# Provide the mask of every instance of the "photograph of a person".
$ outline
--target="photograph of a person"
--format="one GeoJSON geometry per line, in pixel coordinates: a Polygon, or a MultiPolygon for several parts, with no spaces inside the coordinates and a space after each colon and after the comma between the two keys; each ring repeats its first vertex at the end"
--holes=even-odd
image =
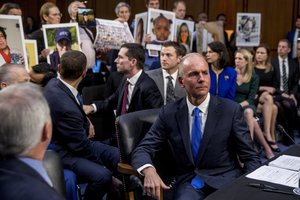
{"type": "Polygon", "coordinates": [[[29,71],[31,71],[32,67],[33,66],[38,64],[38,57],[37,48],[37,44],[36,40],[32,40],[26,39],[25,41],[26,51],[28,63],[29,71]]]}
{"type": "Polygon", "coordinates": [[[146,33],[147,23],[147,12],[143,12],[145,13],[136,14],[135,16],[135,20],[136,24],[134,32],[134,38],[135,42],[140,44],[144,45],[144,41],[143,41],[145,33],[146,33]]]}
{"type": "Polygon", "coordinates": [[[28,64],[25,46],[24,37],[24,33],[22,24],[22,20],[20,16],[6,15],[0,15],[0,67],[4,64],[9,63],[24,64],[25,67],[28,72],[28,64]]]}
{"type": "Polygon", "coordinates": [[[95,20],[94,13],[93,9],[85,8],[78,8],[78,22],[80,26],[90,26],[88,27],[96,26],[96,22],[95,20]]]}
{"type": "Polygon", "coordinates": [[[60,62],[60,58],[66,51],[73,50],[81,50],[80,45],[80,41],[78,28],[78,24],[76,23],[66,23],[64,24],[59,24],[43,25],[43,30],[45,41],[45,47],[50,49],[50,53],[47,59],[47,61],[52,67],[57,68],[57,66],[60,62]]]}
{"type": "Polygon", "coordinates": [[[149,9],[148,11],[148,15],[147,34],[149,34],[151,38],[150,43],[150,44],[159,45],[163,43],[164,42],[173,40],[174,36],[174,30],[175,14],[176,13],[163,10],[153,9],[149,9]]]}
{"type": "Polygon", "coordinates": [[[194,28],[194,22],[186,20],[184,20],[176,19],[175,24],[175,37],[177,42],[185,46],[187,50],[187,52],[190,52],[192,49],[192,35],[194,28]]]}
{"type": "Polygon", "coordinates": [[[261,14],[259,13],[237,13],[237,19],[236,30],[237,34],[236,41],[236,46],[257,46],[260,44],[261,24],[261,14]]]}

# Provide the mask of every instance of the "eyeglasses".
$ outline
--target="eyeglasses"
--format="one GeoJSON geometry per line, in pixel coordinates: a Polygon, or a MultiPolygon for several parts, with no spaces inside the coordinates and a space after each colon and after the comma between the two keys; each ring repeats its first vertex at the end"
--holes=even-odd
{"type": "Polygon", "coordinates": [[[56,13],[52,14],[48,14],[55,17],[58,16],[62,17],[62,13],[56,13]]]}

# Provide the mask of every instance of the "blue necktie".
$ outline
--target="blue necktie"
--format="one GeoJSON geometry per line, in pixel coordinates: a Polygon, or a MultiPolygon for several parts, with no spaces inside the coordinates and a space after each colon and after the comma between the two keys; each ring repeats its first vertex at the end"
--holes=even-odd
{"type": "Polygon", "coordinates": [[[76,97],[79,102],[80,106],[83,107],[83,101],[82,97],[80,93],[77,93],[76,97]]]}
{"type": "MultiPolygon", "coordinates": [[[[202,125],[200,115],[201,110],[197,107],[195,107],[193,113],[194,111],[194,119],[192,127],[192,136],[191,145],[192,153],[195,165],[196,165],[199,153],[200,146],[202,138],[202,134],[201,127],[202,125]]],[[[196,189],[200,189],[204,186],[204,182],[199,176],[195,176],[192,180],[191,185],[196,189]]]]}

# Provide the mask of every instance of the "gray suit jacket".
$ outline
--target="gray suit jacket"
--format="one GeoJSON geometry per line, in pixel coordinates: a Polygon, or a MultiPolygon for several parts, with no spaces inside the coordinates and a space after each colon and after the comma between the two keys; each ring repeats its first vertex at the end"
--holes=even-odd
{"type": "MultiPolygon", "coordinates": [[[[154,81],[159,89],[161,95],[165,103],[164,89],[164,86],[163,73],[161,68],[153,70],[145,71],[154,81]]],[[[176,82],[174,90],[176,96],[176,100],[177,99],[184,97],[186,95],[185,90],[181,87],[180,86],[178,80],[176,80],[176,82]]]]}

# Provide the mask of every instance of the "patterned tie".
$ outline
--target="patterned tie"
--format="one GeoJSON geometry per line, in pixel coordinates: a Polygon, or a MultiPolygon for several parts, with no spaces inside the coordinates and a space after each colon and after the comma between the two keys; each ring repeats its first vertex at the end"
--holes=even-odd
{"type": "Polygon", "coordinates": [[[127,110],[126,105],[127,107],[128,99],[128,87],[129,83],[127,80],[124,85],[124,89],[122,103],[121,115],[126,114],[127,110]]]}
{"type": "Polygon", "coordinates": [[[282,63],[282,70],[283,76],[282,74],[283,86],[283,90],[286,94],[288,91],[288,79],[286,69],[285,60],[283,60],[282,63]]]}
{"type": "Polygon", "coordinates": [[[166,95],[166,103],[170,103],[175,101],[176,99],[174,91],[174,87],[172,79],[173,79],[172,76],[167,76],[166,78],[168,79],[166,95]]]}
{"type": "MultiPolygon", "coordinates": [[[[201,127],[202,125],[200,114],[201,110],[197,107],[195,107],[193,113],[194,111],[194,119],[192,127],[192,134],[191,147],[194,161],[195,165],[196,165],[199,153],[200,145],[201,145],[202,135],[201,127]]],[[[204,186],[204,182],[199,176],[195,176],[192,180],[191,185],[196,189],[200,189],[204,186]]]]}
{"type": "Polygon", "coordinates": [[[77,93],[76,97],[78,101],[81,108],[83,107],[83,99],[80,93],[77,93]]]}

